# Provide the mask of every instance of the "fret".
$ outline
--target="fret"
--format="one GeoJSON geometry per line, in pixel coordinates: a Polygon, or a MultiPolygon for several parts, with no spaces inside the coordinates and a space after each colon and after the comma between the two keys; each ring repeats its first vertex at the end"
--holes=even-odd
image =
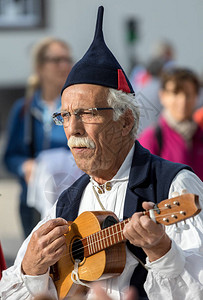
{"type": "Polygon", "coordinates": [[[118,241],[121,241],[121,233],[123,229],[122,226],[121,222],[119,223],[118,224],[118,228],[119,226],[118,231],[118,241]]]}
{"type": "Polygon", "coordinates": [[[115,227],[115,231],[114,235],[115,239],[116,243],[115,241],[116,245],[119,241],[118,228],[118,224],[116,224],[115,227]]]}
{"type": "Polygon", "coordinates": [[[124,226],[128,223],[130,219],[127,219],[123,221],[99,231],[92,234],[87,237],[86,240],[88,251],[86,252],[86,256],[88,257],[111,246],[121,242],[125,240],[125,238],[123,234],[123,230],[124,226]]]}
{"type": "Polygon", "coordinates": [[[102,249],[104,248],[102,243],[103,241],[102,240],[101,231],[99,231],[98,234],[98,236],[100,244],[100,250],[104,250],[102,249]]]}
{"type": "Polygon", "coordinates": [[[88,237],[82,239],[84,240],[82,241],[84,253],[84,257],[86,257],[90,256],[90,249],[88,241],[88,237]]]}
{"type": "MultiPolygon", "coordinates": [[[[90,254],[90,246],[88,240],[89,240],[89,236],[85,239],[88,251],[89,256],[90,254]]],[[[85,249],[85,248],[84,247],[84,249],[85,249]]]]}
{"type": "Polygon", "coordinates": [[[96,235],[94,232],[93,236],[93,240],[95,251],[95,253],[98,252],[97,248],[97,244],[96,235]]]}
{"type": "Polygon", "coordinates": [[[106,234],[105,240],[106,240],[107,247],[109,247],[109,243],[108,238],[107,228],[104,229],[104,234],[106,234]]]}
{"type": "Polygon", "coordinates": [[[103,248],[104,248],[108,247],[106,245],[104,233],[104,230],[101,230],[102,239],[103,243],[103,248]]]}
{"type": "Polygon", "coordinates": [[[98,232],[95,233],[96,242],[98,250],[99,252],[101,250],[99,242],[98,232]]]}
{"type": "Polygon", "coordinates": [[[92,238],[93,252],[96,253],[97,252],[96,249],[95,238],[95,234],[92,234],[92,238]]]}
{"type": "Polygon", "coordinates": [[[111,229],[110,231],[111,227],[108,227],[107,229],[108,233],[108,237],[109,239],[110,245],[113,245],[112,238],[111,229]]]}
{"type": "Polygon", "coordinates": [[[91,244],[90,240],[91,242],[90,237],[91,236],[87,236],[86,240],[87,238],[87,242],[89,254],[90,256],[92,253],[92,249],[91,244]]]}
{"type": "Polygon", "coordinates": [[[92,250],[92,254],[94,254],[94,249],[93,238],[91,234],[90,238],[90,242],[92,250]]]}
{"type": "Polygon", "coordinates": [[[122,236],[123,229],[125,224],[123,220],[122,223],[121,221],[119,228],[120,226],[119,232],[119,236],[121,242],[123,239],[123,234],[122,236]]]}
{"type": "Polygon", "coordinates": [[[111,228],[113,241],[113,244],[116,244],[115,233],[114,234],[114,229],[116,229],[116,226],[112,226],[111,228]]]}
{"type": "Polygon", "coordinates": [[[123,229],[120,233],[120,240],[123,241],[124,240],[123,229]]]}
{"type": "Polygon", "coordinates": [[[90,235],[90,240],[91,250],[91,254],[95,253],[94,252],[94,248],[93,245],[92,235],[90,235]]]}

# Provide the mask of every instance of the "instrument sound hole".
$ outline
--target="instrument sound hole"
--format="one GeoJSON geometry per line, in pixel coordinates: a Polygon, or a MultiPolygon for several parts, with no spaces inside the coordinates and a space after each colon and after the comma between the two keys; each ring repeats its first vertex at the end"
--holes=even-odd
{"type": "Polygon", "coordinates": [[[81,262],[84,258],[84,248],[82,243],[80,239],[75,239],[72,245],[72,255],[74,259],[74,260],[79,259],[81,262]]]}

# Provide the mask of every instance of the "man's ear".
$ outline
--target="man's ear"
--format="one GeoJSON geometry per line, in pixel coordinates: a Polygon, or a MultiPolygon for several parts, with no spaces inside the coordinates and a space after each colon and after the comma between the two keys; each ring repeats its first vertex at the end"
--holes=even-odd
{"type": "Polygon", "coordinates": [[[127,109],[123,117],[123,123],[122,136],[127,136],[130,132],[132,129],[134,125],[134,117],[132,112],[129,108],[128,111],[127,109]]]}

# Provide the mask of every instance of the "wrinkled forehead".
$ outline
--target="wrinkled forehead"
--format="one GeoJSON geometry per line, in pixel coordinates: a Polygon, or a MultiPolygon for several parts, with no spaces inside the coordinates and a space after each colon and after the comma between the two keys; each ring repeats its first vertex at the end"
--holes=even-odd
{"type": "Polygon", "coordinates": [[[63,91],[61,99],[62,106],[62,110],[67,110],[69,111],[74,110],[79,108],[84,109],[82,108],[101,107],[104,105],[107,106],[107,100],[109,89],[106,87],[90,84],[77,84],[68,87],[63,91]]]}

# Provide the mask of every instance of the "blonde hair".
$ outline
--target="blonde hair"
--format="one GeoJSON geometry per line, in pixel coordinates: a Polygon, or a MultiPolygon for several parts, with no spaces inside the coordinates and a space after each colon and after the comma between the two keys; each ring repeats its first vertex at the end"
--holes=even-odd
{"type": "Polygon", "coordinates": [[[56,43],[60,44],[61,46],[65,48],[69,51],[71,50],[69,45],[64,41],[60,39],[49,37],[47,37],[42,40],[33,47],[32,52],[32,63],[33,73],[28,77],[26,90],[25,95],[26,99],[30,99],[32,98],[35,91],[39,88],[40,88],[40,81],[37,70],[43,65],[45,58],[47,50],[51,44],[56,43]]]}

